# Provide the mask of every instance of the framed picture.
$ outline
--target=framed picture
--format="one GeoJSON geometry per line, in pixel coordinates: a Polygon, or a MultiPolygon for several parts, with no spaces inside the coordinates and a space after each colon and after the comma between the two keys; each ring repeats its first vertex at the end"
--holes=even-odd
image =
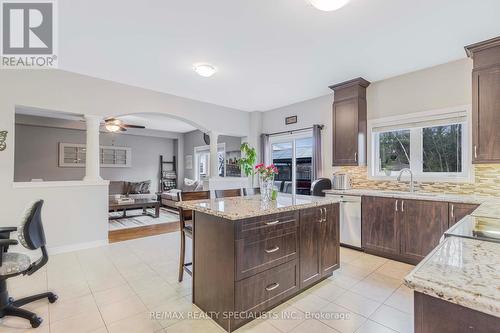
{"type": "Polygon", "coordinates": [[[290,116],[285,118],[285,125],[288,125],[297,123],[297,117],[296,115],[294,116],[290,116]]]}

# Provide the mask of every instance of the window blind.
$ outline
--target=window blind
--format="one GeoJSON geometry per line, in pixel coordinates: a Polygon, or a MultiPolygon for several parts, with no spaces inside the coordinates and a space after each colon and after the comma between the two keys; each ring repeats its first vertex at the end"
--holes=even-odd
{"type": "Polygon", "coordinates": [[[454,124],[463,123],[467,122],[467,111],[461,112],[455,112],[447,114],[443,114],[435,116],[425,117],[428,119],[419,119],[415,118],[406,120],[401,120],[397,122],[388,122],[384,124],[376,125],[372,127],[372,132],[375,133],[393,131],[403,129],[421,128],[428,127],[441,126],[454,124]]]}

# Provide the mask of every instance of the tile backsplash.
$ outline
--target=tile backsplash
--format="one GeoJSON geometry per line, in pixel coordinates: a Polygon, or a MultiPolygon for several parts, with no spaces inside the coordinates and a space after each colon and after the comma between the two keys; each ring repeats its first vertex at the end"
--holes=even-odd
{"type": "MultiPolygon", "coordinates": [[[[418,189],[425,192],[435,192],[453,194],[472,194],[490,196],[500,196],[500,164],[480,164],[473,165],[475,177],[475,183],[469,183],[435,182],[418,182],[418,189]]],[[[367,167],[342,167],[341,171],[351,174],[353,182],[353,188],[358,189],[402,190],[408,190],[408,184],[404,182],[371,180],[367,178],[368,172],[367,167]]]]}

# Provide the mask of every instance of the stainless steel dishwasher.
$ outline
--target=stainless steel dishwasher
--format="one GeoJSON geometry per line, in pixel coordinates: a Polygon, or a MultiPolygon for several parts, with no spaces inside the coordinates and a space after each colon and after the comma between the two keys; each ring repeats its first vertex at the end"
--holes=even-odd
{"type": "Polygon", "coordinates": [[[359,249],[361,249],[361,196],[336,195],[326,194],[329,196],[336,198],[340,201],[340,244],[359,249]]]}

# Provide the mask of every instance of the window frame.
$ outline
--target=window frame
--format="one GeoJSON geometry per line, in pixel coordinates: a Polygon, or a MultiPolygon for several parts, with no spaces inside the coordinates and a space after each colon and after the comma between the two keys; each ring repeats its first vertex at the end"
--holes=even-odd
{"type": "Polygon", "coordinates": [[[409,114],[402,116],[396,116],[376,119],[368,121],[368,145],[369,149],[368,168],[368,179],[377,180],[396,180],[399,173],[398,171],[392,171],[390,175],[386,175],[380,168],[380,151],[377,133],[388,132],[392,130],[374,132],[374,128],[381,127],[395,127],[399,130],[410,130],[410,168],[414,175],[414,181],[441,182],[472,183],[474,179],[471,156],[472,156],[472,138],[471,107],[468,105],[443,109],[426,111],[409,114]],[[462,123],[462,172],[458,173],[423,172],[423,150],[422,129],[430,126],[415,127],[409,126],[410,123],[431,121],[449,119],[450,121],[437,126],[444,126],[454,124],[462,123]],[[465,114],[465,121],[453,121],[453,117],[458,114],[465,114]]]}
{"type": "MultiPolygon", "coordinates": [[[[99,146],[99,163],[100,167],[105,168],[127,168],[132,167],[132,149],[128,147],[114,146],[99,146]],[[125,164],[109,163],[103,163],[103,150],[113,150],[116,154],[116,151],[121,151],[125,153],[125,164]]],[[[76,168],[85,168],[86,165],[85,160],[80,161],[76,161],[72,163],[68,162],[65,162],[65,148],[74,148],[80,151],[86,152],[86,144],[79,144],[59,142],[59,160],[58,167],[67,168],[65,167],[76,168]]]]}
{"type": "MultiPolygon", "coordinates": [[[[204,146],[200,146],[194,147],[194,151],[193,155],[194,161],[194,165],[193,170],[195,170],[195,173],[193,175],[194,179],[200,181],[207,180],[211,177],[200,179],[199,168],[199,158],[201,153],[207,153],[208,151],[208,159],[207,172],[209,176],[210,174],[210,148],[209,144],[204,146]]],[[[218,151],[218,154],[222,153],[224,159],[223,163],[225,164],[225,162],[226,156],[225,158],[226,147],[225,143],[218,143],[217,147],[218,151]]],[[[226,177],[226,169],[224,164],[224,174],[220,177],[226,177]]]]}

